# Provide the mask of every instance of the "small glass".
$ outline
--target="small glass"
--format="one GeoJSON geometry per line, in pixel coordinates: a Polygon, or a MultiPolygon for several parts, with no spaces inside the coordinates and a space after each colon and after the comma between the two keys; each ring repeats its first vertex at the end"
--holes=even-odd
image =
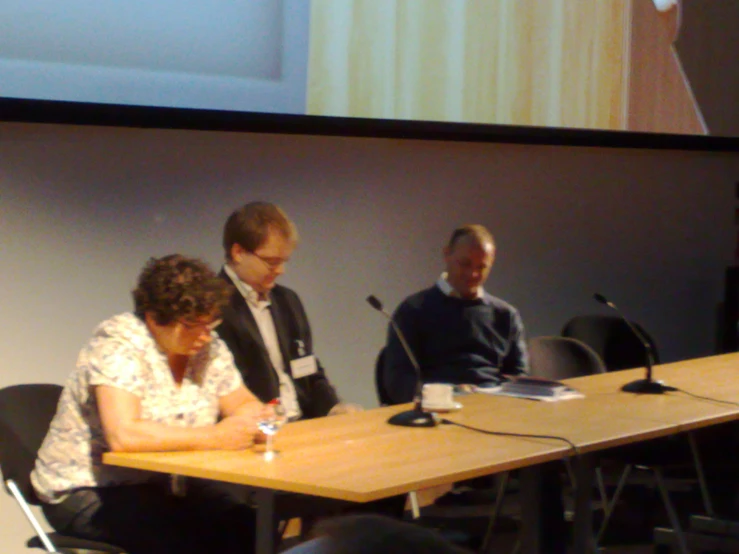
{"type": "Polygon", "coordinates": [[[274,436],[284,424],[288,421],[287,412],[283,404],[279,398],[275,398],[267,404],[268,408],[265,412],[265,417],[257,422],[257,427],[266,437],[265,451],[263,456],[266,461],[271,461],[280,453],[273,448],[273,440],[274,436]]]}

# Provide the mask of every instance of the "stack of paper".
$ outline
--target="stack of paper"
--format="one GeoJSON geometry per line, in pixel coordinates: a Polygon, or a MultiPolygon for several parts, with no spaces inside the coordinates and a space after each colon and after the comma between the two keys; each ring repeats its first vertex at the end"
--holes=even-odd
{"type": "Polygon", "coordinates": [[[517,397],[548,401],[553,401],[583,397],[583,395],[574,389],[560,382],[556,381],[531,377],[518,377],[510,380],[497,387],[479,387],[476,391],[491,394],[517,397]]]}

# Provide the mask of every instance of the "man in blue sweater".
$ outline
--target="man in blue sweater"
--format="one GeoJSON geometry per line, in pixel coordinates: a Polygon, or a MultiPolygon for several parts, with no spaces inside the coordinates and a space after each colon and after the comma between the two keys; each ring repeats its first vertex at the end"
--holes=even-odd
{"type": "MultiPolygon", "coordinates": [[[[509,304],[482,289],[495,259],[495,247],[492,235],[483,225],[467,225],[454,231],[444,251],[446,269],[434,286],[410,296],[396,310],[393,317],[405,336],[420,365],[423,381],[456,384],[498,384],[502,375],[519,375],[527,372],[527,360],[523,324],[517,310],[509,304]]],[[[414,396],[416,380],[415,371],[392,327],[389,331],[383,371],[383,380],[389,397],[393,403],[410,402],[414,396]]]]}
{"type": "MultiPolygon", "coordinates": [[[[495,259],[495,245],[491,233],[481,225],[468,225],[455,230],[444,250],[445,271],[433,286],[408,297],[396,310],[393,316],[419,363],[423,383],[472,384],[476,385],[499,384],[508,375],[519,375],[529,373],[523,323],[517,310],[508,303],[487,293],[483,287],[495,259]]],[[[555,462],[542,466],[540,517],[542,523],[540,540],[544,552],[552,554],[566,553],[567,532],[561,495],[560,468],[555,462]]],[[[387,396],[394,403],[412,402],[416,387],[416,373],[394,330],[389,327],[382,377],[387,396]]]]}

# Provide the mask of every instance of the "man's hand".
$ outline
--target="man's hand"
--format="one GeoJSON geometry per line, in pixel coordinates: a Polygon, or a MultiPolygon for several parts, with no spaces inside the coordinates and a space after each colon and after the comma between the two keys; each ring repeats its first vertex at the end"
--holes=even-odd
{"type": "Polygon", "coordinates": [[[329,411],[327,415],[330,416],[346,414],[355,413],[360,412],[365,410],[361,405],[348,403],[338,403],[329,411]]]}

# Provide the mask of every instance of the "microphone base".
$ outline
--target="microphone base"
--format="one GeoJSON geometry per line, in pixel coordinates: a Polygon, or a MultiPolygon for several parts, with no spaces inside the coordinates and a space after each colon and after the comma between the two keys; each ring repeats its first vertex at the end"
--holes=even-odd
{"type": "Polygon", "coordinates": [[[658,381],[646,379],[639,379],[626,384],[621,389],[621,391],[638,394],[665,394],[663,393],[677,390],[677,388],[666,385],[662,381],[658,381]]]}
{"type": "Polygon", "coordinates": [[[392,425],[407,427],[435,427],[437,424],[437,420],[435,414],[415,409],[397,413],[388,419],[388,423],[392,425]]]}

